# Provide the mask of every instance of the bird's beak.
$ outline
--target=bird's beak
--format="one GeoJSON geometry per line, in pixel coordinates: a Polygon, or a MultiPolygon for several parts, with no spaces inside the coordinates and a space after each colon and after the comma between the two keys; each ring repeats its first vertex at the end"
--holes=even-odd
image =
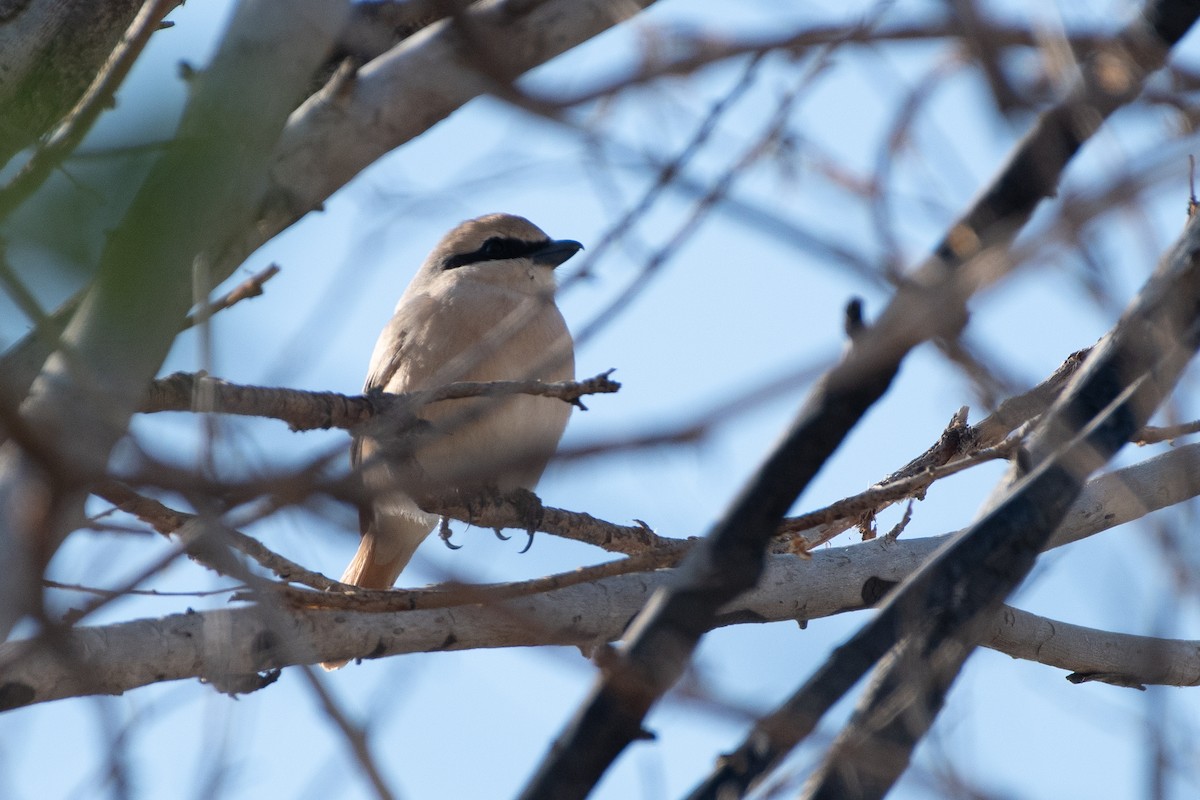
{"type": "Polygon", "coordinates": [[[569,259],[583,248],[582,244],[573,240],[552,240],[538,250],[531,254],[531,258],[535,263],[549,266],[555,268],[569,259]]]}

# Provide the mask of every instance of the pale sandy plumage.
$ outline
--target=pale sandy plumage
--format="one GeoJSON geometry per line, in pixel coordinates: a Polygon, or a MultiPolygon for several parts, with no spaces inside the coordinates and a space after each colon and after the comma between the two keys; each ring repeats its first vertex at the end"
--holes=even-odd
{"type": "MultiPolygon", "coordinates": [[[[549,381],[571,380],[574,375],[573,343],[554,299],[554,269],[582,247],[575,241],[555,241],[523,217],[494,214],[463,222],[443,238],[415,275],[376,344],[364,389],[399,393],[426,389],[452,382],[537,379],[549,381]]],[[[442,401],[425,406],[418,415],[429,424],[406,467],[415,466],[434,488],[495,486],[501,489],[533,488],[553,454],[568,419],[571,406],[557,399],[518,395],[501,398],[478,398],[442,401]]],[[[377,497],[372,509],[361,516],[362,543],[341,580],[366,587],[390,588],[417,548],[437,524],[437,518],[421,511],[406,493],[396,451],[412,448],[411,438],[403,447],[377,435],[356,440],[352,458],[356,466],[363,465],[365,485],[377,497]]]]}

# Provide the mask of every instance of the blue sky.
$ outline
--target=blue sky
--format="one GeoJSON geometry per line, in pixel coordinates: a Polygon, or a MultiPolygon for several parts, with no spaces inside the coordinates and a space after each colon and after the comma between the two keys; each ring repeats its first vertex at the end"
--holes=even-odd
{"type": "MultiPolygon", "coordinates": [[[[526,215],[554,236],[594,244],[654,178],[641,159],[669,159],[745,68],[740,61],[640,88],[611,105],[579,109],[561,126],[484,97],[376,164],[312,215],[255,254],[238,278],[276,261],[284,268],[264,295],[218,316],[213,325],[214,360],[203,365],[197,335],[182,336],[163,372],[204,367],[232,381],[358,392],[375,337],[413,271],[442,233],[463,218],[500,210],[526,215]],[[578,129],[599,133],[596,147],[578,129]]],[[[887,299],[880,286],[718,208],[629,307],[577,352],[581,377],[615,367],[624,389],[573,415],[564,447],[670,427],[781,376],[810,374],[837,356],[844,302],[857,294],[875,314],[887,299]]],[[[126,730],[134,797],[207,797],[215,773],[224,797],[369,797],[346,748],[301,679],[287,670],[276,686],[234,701],[192,681],[145,688],[122,697],[64,701],[0,715],[0,797],[97,797],[114,732],[126,730]]],[[[908,45],[874,52],[845,51],[806,89],[788,117],[793,149],[764,160],[736,183],[735,196],[801,223],[874,260],[882,251],[866,203],[821,174],[831,163],[858,177],[869,176],[903,97],[933,69],[948,70],[897,165],[888,207],[906,263],[915,263],[992,174],[1030,120],[997,116],[975,71],[954,65],[946,48],[908,45]]],[[[326,685],[370,731],[373,751],[393,788],[404,797],[505,797],[516,793],[591,684],[595,671],[574,649],[543,648],[408,656],[353,666],[324,678],[326,685]]],[[[1198,701],[1189,689],[1153,689],[1144,694],[1102,685],[1072,686],[1056,671],[983,650],[972,657],[929,741],[894,797],[923,798],[942,758],[998,798],[1147,797],[1145,737],[1150,714],[1194,754],[1198,701]]],[[[551,467],[538,490],[547,503],[619,522],[643,519],[665,536],[701,535],[780,435],[805,393],[801,384],[764,403],[729,415],[702,442],[551,467]]],[[[1072,622],[1128,632],[1200,638],[1195,596],[1170,590],[1168,566],[1144,529],[1131,526],[1048,555],[1014,601],[1020,607],[1072,622]]],[[[1008,374],[1029,385],[1050,373],[1067,354],[1096,340],[1116,319],[1080,289],[1080,260],[1064,249],[1050,252],[975,304],[970,331],[1008,374]]],[[[930,347],[912,354],[890,394],[874,408],[796,506],[802,512],[861,490],[924,450],[964,403],[983,416],[969,385],[930,347]]],[[[786,696],[865,618],[859,613],[810,623],[743,626],[713,633],[697,653],[696,671],[720,696],[757,713],[786,696]]],[[[603,36],[534,73],[532,87],[566,91],[628,69],[628,56],[658,32],[682,28],[732,35],[856,18],[843,4],[693,3],[663,0],[632,26],[603,36]]],[[[744,733],[745,720],[668,698],[649,719],[660,739],[632,747],[600,785],[596,798],[663,798],[681,795],[744,733]]],[[[86,143],[90,150],[165,134],[184,97],[173,67],[181,59],[203,64],[220,30],[226,3],[192,3],[175,12],[176,27],[158,35],[112,113],[86,143]]],[[[459,525],[457,552],[429,540],[401,581],[415,586],[450,576],[514,581],[602,560],[596,549],[540,535],[531,551],[459,525]]],[[[1123,304],[1182,226],[1186,167],[1146,190],[1145,217],[1113,215],[1088,233],[1123,304]]],[[[692,212],[692,199],[675,191],[640,221],[628,246],[610,249],[559,301],[572,330],[581,331],[692,212]]],[[[1138,172],[1188,149],[1162,112],[1115,120],[1070,169],[1066,191],[1085,190],[1119,167],[1138,172]]],[[[688,174],[704,181],[719,176],[759,134],[779,97],[800,82],[806,62],[768,57],[753,89],[733,108],[688,174]]],[[[251,528],[270,546],[326,574],[339,574],[357,542],[352,511],[323,504],[251,528]]],[[[343,433],[293,435],[274,422],[221,421],[222,465],[231,472],[270,469],[347,442],[343,433]]],[[[54,560],[56,579],[103,585],[133,574],[163,552],[155,541],[80,534],[54,560]]],[[[967,525],[1001,469],[989,466],[938,484],[918,507],[906,537],[941,533],[967,525]]],[[[136,435],[150,450],[180,463],[195,463],[198,422],[166,415],[137,422],[136,435]]],[[[70,289],[69,251],[33,244],[20,251],[48,305],[70,289]]],[[[114,603],[95,623],[222,605],[223,599],[175,598],[114,603]]],[[[154,581],[155,589],[199,590],[225,584],[184,563],[154,581]]],[[[1069,13],[1107,29],[1131,9],[1115,2],[1069,13]]],[[[1003,13],[1057,20],[1067,10],[1012,2],[1003,13]]],[[[896,2],[885,18],[902,22],[937,7],[896,2]]],[[[23,329],[15,314],[2,310],[0,335],[6,342],[23,329]]],[[[821,752],[808,745],[794,759],[800,774],[821,752]]],[[[1181,528],[1191,517],[1169,511],[1162,524],[1181,528]]],[[[1172,796],[1195,796],[1195,779],[1172,796]]],[[[1195,61],[1194,36],[1181,51],[1195,61]]]]}

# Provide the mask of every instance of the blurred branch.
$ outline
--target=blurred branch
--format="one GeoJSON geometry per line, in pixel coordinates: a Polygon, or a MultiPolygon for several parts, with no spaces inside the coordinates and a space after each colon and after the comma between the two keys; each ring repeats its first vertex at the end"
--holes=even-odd
{"type": "Polygon", "coordinates": [[[362,774],[366,776],[376,796],[382,800],[391,800],[394,796],[388,787],[370,751],[365,730],[351,721],[336,700],[328,691],[319,675],[311,667],[303,667],[301,671],[307,683],[312,690],[325,714],[335,725],[342,734],[354,757],[362,774]]]}
{"type": "Polygon", "coordinates": [[[250,0],[239,5],[211,65],[194,77],[177,137],[152,168],[118,227],[108,236],[94,282],[21,406],[21,418],[52,458],[41,462],[9,440],[0,450],[0,567],[8,577],[0,586],[0,639],[24,614],[36,612],[41,572],[66,535],[80,523],[85,493],[73,476],[102,473],[115,442],[122,436],[148,382],[161,366],[192,303],[192,272],[204,251],[250,221],[250,198],[265,179],[266,158],[279,135],[295,97],[316,66],[340,24],[346,4],[332,0],[293,2],[282,16],[273,3],[250,0]],[[33,507],[23,498],[40,497],[44,501],[33,507]]]}
{"type": "Polygon", "coordinates": [[[114,0],[100,4],[87,0],[22,0],[6,5],[0,29],[0,109],[0,166],[5,165],[15,154],[31,145],[75,106],[92,83],[144,4],[143,0],[114,0]]]}
{"type": "MultiPolygon", "coordinates": [[[[656,60],[646,59],[628,76],[570,95],[548,96],[530,96],[530,102],[549,108],[569,108],[610,96],[625,89],[671,76],[691,74],[709,65],[740,57],[760,55],[771,52],[784,52],[799,57],[819,48],[835,45],[876,46],[961,38],[970,46],[973,34],[955,14],[945,19],[905,24],[867,27],[855,24],[820,25],[806,26],[802,30],[738,40],[720,36],[691,34],[675,30],[670,31],[670,47],[648,48],[649,53],[666,52],[670,57],[656,60]]],[[[1044,47],[1046,34],[1028,26],[989,22],[986,26],[986,34],[994,48],[1001,50],[1017,47],[1044,47]]],[[[1065,41],[1073,48],[1086,52],[1111,41],[1111,36],[1103,33],[1072,32],[1065,35],[1065,41]]]]}
{"type": "Polygon", "coordinates": [[[358,68],[389,50],[415,33],[442,19],[463,12],[474,0],[369,0],[352,4],[345,24],[335,40],[332,54],[316,75],[323,84],[348,60],[354,68],[358,68]]]}
{"type": "MultiPolygon", "coordinates": [[[[632,625],[627,645],[602,676],[563,733],[555,741],[521,796],[525,798],[584,798],[627,744],[642,736],[642,720],[653,704],[680,677],[701,635],[710,628],[718,609],[760,581],[764,551],[784,513],[868,408],[886,391],[907,352],[925,339],[955,335],[965,322],[965,302],[976,289],[1000,279],[1012,268],[1003,252],[1042,199],[1053,193],[1065,164],[1109,114],[1135,97],[1146,75],[1163,64],[1168,50],[1185,32],[1198,11],[1164,1],[1124,29],[1118,46],[1095,53],[1066,97],[1042,115],[1000,174],[944,238],[933,256],[898,290],[878,323],[856,336],[846,357],[817,385],[781,445],[776,448],[700,546],[693,549],[679,569],[678,582],[656,596],[632,625]]],[[[773,763],[778,751],[762,761],[773,763]]]]}
{"type": "Polygon", "coordinates": [[[280,272],[280,266],[272,264],[266,268],[248,278],[220,297],[206,304],[199,310],[188,317],[184,324],[184,329],[190,328],[210,318],[215,314],[232,306],[244,300],[263,295],[263,285],[280,272]]]}
{"type": "Polygon", "coordinates": [[[760,722],[736,754],[691,796],[713,798],[726,791],[746,791],[814,729],[821,716],[878,661],[876,678],[848,726],[840,734],[806,792],[809,797],[882,796],[908,764],[909,754],[937,713],[962,663],[991,622],[990,613],[1024,577],[1083,487],[1086,475],[1103,463],[1135,433],[1167,394],[1200,341],[1200,225],[1194,222],[1113,330],[1092,352],[1084,367],[1041,423],[1022,463],[1026,476],[992,510],[892,593],[881,612],[837,650],[791,698],[760,722]]]}
{"type": "Polygon", "coordinates": [[[474,5],[455,17],[431,24],[421,36],[403,41],[353,74],[343,73],[294,112],[273,155],[271,173],[274,185],[260,196],[256,223],[246,227],[219,257],[217,274],[226,274],[262,244],[323,203],[326,198],[377,159],[425,131],[473,98],[512,82],[516,77],[606,30],[652,4],[655,0],[630,0],[616,5],[606,0],[539,0],[535,2],[511,1],[474,5]],[[476,46],[481,39],[492,44],[481,54],[476,46]],[[467,38],[462,30],[475,32],[467,38]]]}
{"type": "MultiPolygon", "coordinates": [[[[188,545],[188,538],[184,533],[185,526],[197,519],[196,515],[172,509],[153,499],[140,495],[116,481],[108,481],[93,490],[95,494],[121,510],[138,518],[165,536],[177,535],[188,545]]],[[[319,590],[342,589],[346,586],[317,572],[309,570],[262,545],[258,540],[228,526],[221,526],[220,535],[222,542],[238,550],[285,581],[300,583],[319,590]]],[[[204,550],[189,547],[188,556],[224,574],[222,563],[213,563],[205,558],[204,550]]]]}
{"type": "MultiPolygon", "coordinates": [[[[635,225],[648,213],[709,140],[715,131],[718,123],[728,110],[752,88],[761,66],[761,59],[755,57],[743,70],[737,82],[715,102],[711,106],[687,142],[674,157],[659,167],[653,183],[644,191],[640,199],[615,221],[607,229],[597,242],[589,247],[584,261],[575,274],[574,279],[590,276],[592,268],[612,245],[628,235],[635,225]]],[[[643,266],[643,274],[654,268],[652,261],[643,266]]]]}
{"type": "MultiPolygon", "coordinates": [[[[288,650],[313,662],[451,649],[545,645],[575,645],[587,648],[623,636],[629,620],[657,589],[677,579],[673,570],[614,575],[541,593],[523,594],[497,605],[480,605],[539,582],[570,581],[570,573],[529,582],[488,587],[450,586],[412,592],[368,592],[355,588],[359,596],[323,595],[280,587],[289,603],[285,629],[272,629],[256,608],[225,609],[65,631],[61,649],[37,639],[0,645],[0,708],[11,708],[71,696],[118,693],[159,681],[203,677],[206,664],[221,663],[228,672],[249,674],[282,666],[276,651],[246,647],[246,642],[291,641],[288,650]],[[427,610],[347,615],[348,607],[374,611],[407,603],[428,604],[427,610]],[[474,604],[456,605],[452,617],[444,611],[448,599],[474,604]],[[295,608],[304,599],[330,608],[295,608]]],[[[761,586],[720,610],[713,626],[786,620],[809,620],[869,607],[957,534],[920,539],[876,540],[816,551],[809,560],[787,555],[770,556],[761,586]]],[[[1200,494],[1200,445],[1188,445],[1090,481],[1048,546],[1056,548],[1200,494]]],[[[1200,662],[1187,645],[1148,672],[1141,654],[1155,641],[1134,636],[1134,650],[1118,634],[1116,648],[1074,647],[1074,635],[1051,642],[1044,621],[1008,610],[993,622],[988,641],[1003,652],[1025,659],[1044,644],[1036,661],[1075,672],[1141,676],[1141,682],[1191,686],[1200,680],[1200,662]]],[[[641,557],[611,563],[618,570],[641,557]]]]}
{"type": "MultiPolygon", "coordinates": [[[[620,313],[627,309],[668,261],[681,251],[688,238],[694,234],[703,219],[728,195],[736,181],[746,175],[754,164],[777,143],[803,90],[812,86],[814,78],[828,66],[828,60],[822,58],[805,70],[795,85],[778,99],[766,125],[751,140],[751,144],[716,177],[712,180],[703,194],[697,198],[684,222],[677,227],[673,235],[647,258],[634,278],[599,311],[575,335],[576,346],[585,343],[620,313]]],[[[712,107],[706,119],[676,161],[667,164],[661,172],[657,183],[645,196],[644,201],[649,204],[687,162],[696,149],[704,143],[717,119],[740,94],[750,88],[760,62],[756,60],[747,66],[739,83],[719,102],[712,107]]],[[[626,225],[632,217],[627,217],[621,224],[626,225]]]]}
{"type": "Polygon", "coordinates": [[[961,38],[965,46],[979,64],[997,106],[1002,113],[1008,114],[1024,105],[1005,74],[1001,64],[1004,47],[996,25],[986,18],[975,0],[951,0],[952,18],[962,29],[961,38]]]}
{"type": "Polygon", "coordinates": [[[71,110],[16,174],[0,190],[0,219],[5,218],[32,194],[79,144],[103,111],[113,106],[116,92],[154,32],[158,31],[165,16],[179,4],[182,0],[145,0],[140,10],[83,95],[71,110]]]}

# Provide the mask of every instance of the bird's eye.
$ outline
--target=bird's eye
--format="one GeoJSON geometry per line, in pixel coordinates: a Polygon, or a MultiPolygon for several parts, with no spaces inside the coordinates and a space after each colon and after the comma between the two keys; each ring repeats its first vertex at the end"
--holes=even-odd
{"type": "Polygon", "coordinates": [[[546,243],[542,242],[529,242],[509,237],[493,236],[484,241],[475,251],[468,253],[461,253],[448,257],[443,263],[443,269],[452,269],[466,265],[489,261],[497,261],[528,256],[546,243]]]}

